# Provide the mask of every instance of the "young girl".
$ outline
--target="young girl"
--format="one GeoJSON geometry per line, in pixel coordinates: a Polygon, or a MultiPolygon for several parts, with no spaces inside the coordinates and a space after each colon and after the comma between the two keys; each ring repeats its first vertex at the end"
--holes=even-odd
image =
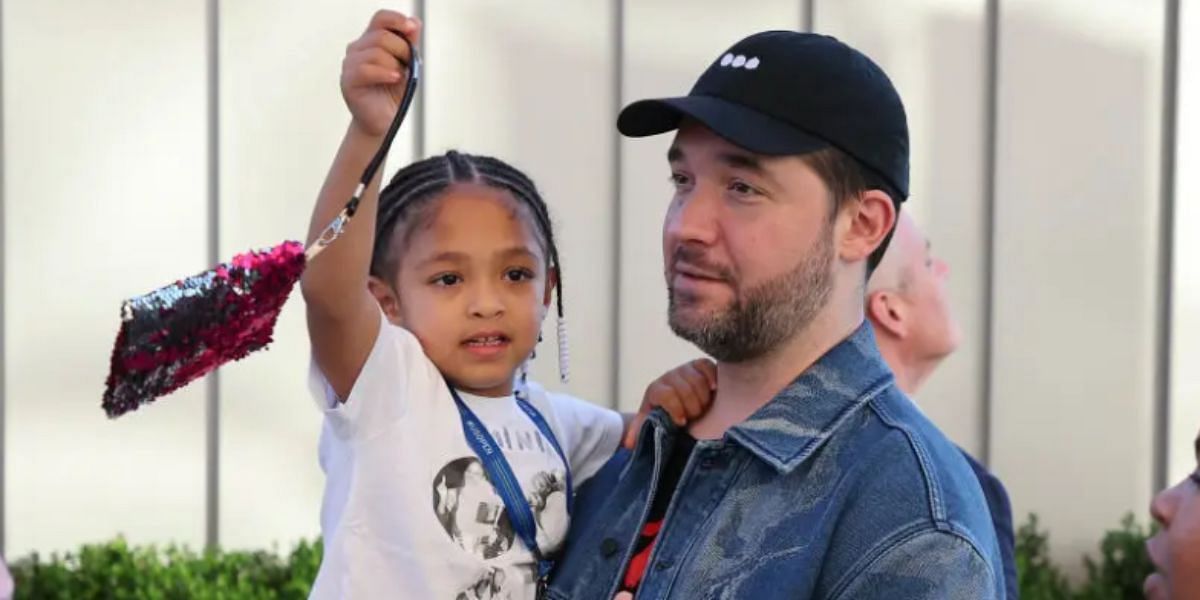
{"type": "MultiPolygon", "coordinates": [[[[522,369],[535,348],[545,314],[562,273],[546,206],[529,178],[499,159],[452,152],[407,165],[380,194],[376,178],[344,233],[307,267],[302,284],[314,361],[311,380],[326,416],[319,453],[328,482],[321,517],[326,554],[312,592],[312,598],[531,598],[566,535],[574,489],[611,457],[626,429],[621,415],[526,382],[522,369]]],[[[401,35],[416,43],[420,23],[383,10],[347,52],[340,85],[353,118],[315,207],[310,240],[338,213],[393,118],[405,84],[408,49],[401,35]]],[[[714,375],[697,362],[674,370],[649,389],[645,403],[662,405],[678,421],[700,414],[714,375]]]]}

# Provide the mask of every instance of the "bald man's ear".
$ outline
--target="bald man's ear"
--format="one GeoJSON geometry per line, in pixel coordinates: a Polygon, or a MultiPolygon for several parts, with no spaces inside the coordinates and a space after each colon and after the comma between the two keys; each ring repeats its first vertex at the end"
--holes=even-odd
{"type": "Polygon", "coordinates": [[[888,290],[879,290],[868,295],[866,306],[866,314],[876,328],[878,334],[903,339],[907,337],[909,332],[908,323],[908,306],[898,294],[888,290]]]}

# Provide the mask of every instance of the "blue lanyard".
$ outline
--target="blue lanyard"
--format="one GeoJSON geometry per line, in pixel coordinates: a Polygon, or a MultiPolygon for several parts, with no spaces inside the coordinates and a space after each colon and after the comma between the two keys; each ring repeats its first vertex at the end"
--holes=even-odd
{"type": "MultiPolygon", "coordinates": [[[[515,475],[497,443],[486,427],[460,397],[456,390],[448,385],[461,416],[463,431],[467,442],[479,458],[493,485],[503,501],[513,528],[538,562],[539,585],[544,585],[554,562],[546,558],[538,547],[536,538],[537,530],[532,510],[515,475]]],[[[569,463],[553,432],[539,411],[518,394],[516,401],[563,461],[566,479],[567,513],[571,514],[573,506],[573,482],[569,463]]]]}

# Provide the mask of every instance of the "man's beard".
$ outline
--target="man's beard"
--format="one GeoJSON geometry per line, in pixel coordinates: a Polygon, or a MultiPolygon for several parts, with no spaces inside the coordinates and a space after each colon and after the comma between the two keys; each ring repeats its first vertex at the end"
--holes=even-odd
{"type": "MultiPolygon", "coordinates": [[[[827,302],[832,289],[832,268],[833,250],[832,227],[826,227],[817,238],[809,252],[793,270],[741,293],[735,288],[735,297],[731,305],[713,312],[689,317],[683,316],[689,299],[677,295],[673,287],[669,286],[669,324],[676,335],[691,342],[718,361],[736,363],[757,359],[769,353],[807,328],[827,302]]],[[[674,259],[691,254],[681,246],[674,259]]],[[[703,263],[699,260],[684,260],[691,263],[703,263]]]]}

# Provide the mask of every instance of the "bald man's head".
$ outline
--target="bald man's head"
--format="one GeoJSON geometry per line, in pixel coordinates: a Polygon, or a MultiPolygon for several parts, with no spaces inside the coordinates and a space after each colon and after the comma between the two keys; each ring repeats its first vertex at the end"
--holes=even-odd
{"type": "Polygon", "coordinates": [[[899,215],[893,239],[881,262],[869,281],[866,302],[866,313],[875,330],[880,349],[903,385],[907,381],[914,387],[944,358],[957,348],[960,332],[950,309],[946,289],[948,270],[944,262],[933,257],[929,242],[908,213],[902,211],[899,215]]]}

